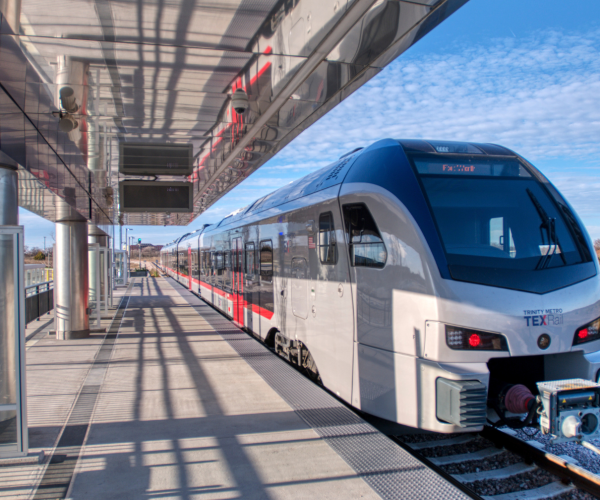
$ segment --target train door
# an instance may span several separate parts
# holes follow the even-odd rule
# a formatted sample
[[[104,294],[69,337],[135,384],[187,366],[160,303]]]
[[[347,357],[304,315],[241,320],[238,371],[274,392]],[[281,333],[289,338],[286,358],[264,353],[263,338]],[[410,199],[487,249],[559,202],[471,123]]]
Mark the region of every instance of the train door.
[[[256,297],[256,291],[257,271],[255,250],[255,246],[254,242],[248,242],[245,246],[245,252],[242,273],[244,273],[243,283],[244,287],[243,304],[245,313],[244,322],[245,326],[251,331],[254,331],[254,308],[253,304],[258,304],[258,300]]]
[[[329,389],[346,401],[351,401],[354,340],[354,321],[352,292],[350,281],[348,260],[343,239],[343,226],[336,200],[319,205],[319,212],[315,220],[313,243],[309,240],[308,247],[313,249],[310,255],[316,261],[318,272],[309,287],[309,308],[308,315],[315,330],[319,332],[319,341],[313,354],[323,380]],[[319,358],[323,357],[329,360],[319,368]],[[295,265],[297,274],[301,273],[301,261]],[[303,312],[298,302],[298,313]]]
[[[274,297],[273,274],[273,244],[271,239],[259,241],[259,257],[260,275],[259,298],[259,304],[261,320],[262,324],[260,330],[260,336],[269,329],[271,320],[274,314]]]
[[[233,274],[232,278],[233,298],[233,319],[235,323],[242,327],[244,326],[244,306],[243,283],[243,275],[242,262],[243,256],[242,243],[242,239],[238,237],[232,240],[231,255],[231,262]]]
[[[296,257],[292,259],[291,266],[291,275],[292,279],[291,288],[291,301],[292,311],[295,316],[304,320],[308,319],[308,282],[309,274],[308,265],[306,259],[302,257]]]
[[[191,247],[192,246],[188,247],[188,275],[189,279],[188,284],[189,289],[192,290],[192,249]]]

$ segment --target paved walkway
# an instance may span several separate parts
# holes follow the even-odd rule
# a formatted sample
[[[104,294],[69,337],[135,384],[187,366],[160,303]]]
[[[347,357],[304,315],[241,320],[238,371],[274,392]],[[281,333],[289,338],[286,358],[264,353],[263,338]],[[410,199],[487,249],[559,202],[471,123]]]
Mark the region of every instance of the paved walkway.
[[[85,340],[59,341],[48,337],[41,325],[28,329],[27,375],[31,451],[44,450],[49,458],[40,466],[0,467],[0,498],[66,499],[107,499],[332,499],[467,498],[462,494],[259,343],[178,284],[168,279],[135,278],[127,291],[121,290],[121,302],[112,319],[102,322],[108,331]]]
[[[377,498],[372,491],[290,408],[189,304],[163,279],[136,279],[107,372],[99,394],[90,430],[81,459],[76,469],[70,496],[77,499],[200,498]],[[207,308],[207,313],[218,314]]]
[[[28,324],[26,330],[27,396],[29,435],[29,447],[31,453],[45,452],[46,459],[42,464],[35,466],[30,465],[22,466],[0,467],[0,498],[18,499],[31,498],[47,467],[49,457],[57,443],[77,396],[103,341],[104,334],[93,334],[90,338],[83,340],[59,341],[48,335],[48,331],[54,329],[54,317],[52,312]],[[115,291],[114,303],[117,304],[125,292],[125,287]],[[112,320],[102,320],[102,328],[108,328]],[[116,312],[114,307],[111,312]]]

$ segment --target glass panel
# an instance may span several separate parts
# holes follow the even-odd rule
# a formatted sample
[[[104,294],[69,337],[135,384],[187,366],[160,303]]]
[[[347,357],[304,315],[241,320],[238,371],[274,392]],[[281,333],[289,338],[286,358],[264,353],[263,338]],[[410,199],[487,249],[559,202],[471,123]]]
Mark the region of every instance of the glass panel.
[[[383,268],[387,259],[387,253],[386,249],[375,222],[366,206],[362,204],[355,205],[346,205],[343,207],[344,221],[347,237],[349,241],[349,246],[351,262],[352,266]]]
[[[96,267],[98,264],[98,254],[95,249],[90,249],[88,253],[89,259],[89,266],[88,270],[89,274],[89,302],[90,307],[94,307],[97,299],[96,295],[97,289],[96,291],[97,281]]]
[[[503,250],[504,246],[504,231],[503,217],[498,217],[490,219],[490,238],[489,245]]]
[[[356,266],[380,268],[384,266],[386,260],[387,254],[385,247],[383,243],[370,243],[368,244],[356,244],[352,245],[352,265]]]
[[[246,259],[245,272],[250,275],[254,275],[255,273],[254,243],[250,243],[246,245]]]
[[[15,279],[14,269],[15,261],[13,235],[5,234],[0,234],[0,255],[4,256],[0,263],[0,283],[3,297],[0,301],[0,404],[15,404],[17,400],[17,381],[16,344],[16,322],[15,313],[17,296],[16,292],[18,288]]]
[[[421,177],[448,257],[449,264],[473,267],[531,270],[559,267],[581,263],[581,256],[570,232],[556,206],[539,183],[532,178],[520,179],[447,177],[438,175]]]
[[[99,251],[100,263],[100,293],[101,301],[106,301],[105,291],[106,269],[106,256],[104,251]]]
[[[226,290],[231,291],[232,287],[231,270],[232,261],[231,263],[231,252],[226,250],[223,254],[224,267],[223,276],[223,285]]]
[[[321,214],[319,221],[319,233],[318,237],[319,245],[319,255],[322,264],[335,264],[337,260],[337,253],[334,227],[332,214],[330,213]]]
[[[272,281],[273,269],[273,254],[272,243],[269,239],[269,241],[261,241],[260,254],[260,272],[261,278],[265,281]]]
[[[16,410],[6,410],[4,411],[0,411],[0,445],[17,444],[17,414]]]

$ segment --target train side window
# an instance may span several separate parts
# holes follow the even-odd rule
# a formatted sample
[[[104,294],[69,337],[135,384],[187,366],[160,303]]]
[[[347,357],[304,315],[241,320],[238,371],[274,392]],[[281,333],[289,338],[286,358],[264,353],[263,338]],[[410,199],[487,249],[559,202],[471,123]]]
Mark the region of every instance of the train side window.
[[[318,235],[319,253],[321,263],[331,265],[336,264],[337,260],[337,249],[335,231],[333,220],[333,216],[331,212],[320,214],[319,221],[319,231]]]
[[[191,276],[197,279],[199,278],[199,251],[192,250],[192,265]]]
[[[384,244],[374,220],[367,207],[363,204],[343,205],[344,224],[349,247],[351,265],[357,267],[361,267],[384,268],[387,258],[387,252]]]
[[[253,276],[256,272],[255,259],[255,248],[254,243],[247,243],[245,246],[245,273]]]
[[[272,244],[271,240],[264,240],[260,242],[260,273],[261,279],[268,282],[272,282],[273,268],[273,251]]]

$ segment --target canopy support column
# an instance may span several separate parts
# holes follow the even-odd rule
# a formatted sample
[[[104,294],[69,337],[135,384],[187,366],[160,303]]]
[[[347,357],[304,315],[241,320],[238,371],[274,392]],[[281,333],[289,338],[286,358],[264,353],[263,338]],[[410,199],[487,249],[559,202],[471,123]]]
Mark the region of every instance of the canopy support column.
[[[89,292],[88,257],[88,225],[86,220],[76,221],[56,221],[55,278],[55,326],[57,339],[64,340],[88,337],[90,335],[88,310]]]

